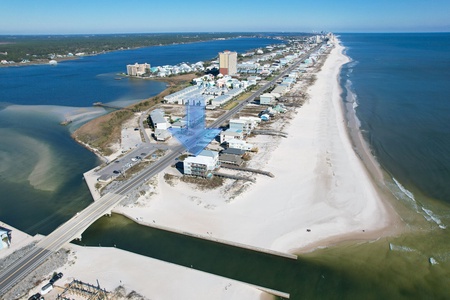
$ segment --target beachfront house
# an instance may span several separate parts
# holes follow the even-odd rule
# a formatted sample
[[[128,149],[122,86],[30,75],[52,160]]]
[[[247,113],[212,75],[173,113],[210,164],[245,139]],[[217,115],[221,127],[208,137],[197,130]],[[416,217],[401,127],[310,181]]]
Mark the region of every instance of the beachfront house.
[[[247,152],[244,150],[233,148],[228,148],[226,149],[221,151],[219,155],[219,160],[221,164],[230,164],[239,166],[242,165],[243,161],[242,157]]]
[[[254,123],[249,120],[240,118],[242,119],[231,119],[229,122],[229,129],[237,132],[242,131],[244,135],[248,135],[254,127]]]
[[[275,100],[275,96],[271,94],[267,93],[260,95],[260,104],[263,105],[270,105],[274,104]]]
[[[243,140],[234,139],[230,139],[232,140],[227,141],[228,145],[229,148],[238,149],[242,150],[249,151],[252,149],[253,149],[253,144],[250,144]]]
[[[184,174],[187,175],[197,176],[204,177],[211,177],[214,170],[218,168],[220,164],[219,159],[219,153],[215,151],[207,150],[203,150],[196,156],[191,156],[186,158],[183,162]]]
[[[236,131],[234,130],[228,129],[226,130],[221,132],[220,135],[220,142],[221,144],[229,140],[234,139],[242,139],[244,138],[243,133],[241,130]]]

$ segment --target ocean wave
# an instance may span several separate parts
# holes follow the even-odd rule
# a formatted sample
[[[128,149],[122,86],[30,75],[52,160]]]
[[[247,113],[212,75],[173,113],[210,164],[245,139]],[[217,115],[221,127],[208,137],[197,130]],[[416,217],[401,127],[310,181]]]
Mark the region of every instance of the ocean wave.
[[[415,202],[416,202],[416,200],[413,193],[408,190],[402,185],[393,177],[394,178],[392,178],[395,183],[397,186],[407,197]]]
[[[439,263],[436,261],[437,260],[432,257],[430,257],[429,260],[430,264],[432,265],[436,265]]]
[[[402,185],[394,178],[392,178],[395,183],[397,186],[406,197],[411,200],[414,205],[415,208],[418,213],[421,213],[427,221],[436,223],[441,229],[447,229],[446,225],[442,223],[441,219],[434,213],[430,209],[426,209],[426,208],[422,206],[420,207],[423,213],[419,210],[418,209],[418,205],[414,195],[411,191],[408,190]]]
[[[412,252],[417,251],[409,247],[405,246],[393,245],[395,244],[390,243],[389,246],[390,250],[393,251],[410,252]]]
[[[422,208],[422,209],[425,213],[424,217],[428,220],[426,221],[432,221],[436,223],[441,229],[445,229],[446,227],[446,225],[444,225],[439,217],[430,210],[423,207]]]

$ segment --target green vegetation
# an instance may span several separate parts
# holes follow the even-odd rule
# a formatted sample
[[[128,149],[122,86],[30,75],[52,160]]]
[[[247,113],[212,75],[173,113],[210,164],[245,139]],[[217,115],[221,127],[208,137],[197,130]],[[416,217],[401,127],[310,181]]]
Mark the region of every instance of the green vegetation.
[[[81,132],[76,136],[77,140],[78,140],[92,147],[97,149],[104,155],[108,155],[112,154],[112,150],[108,147],[111,141],[116,141],[120,139],[120,132],[121,124],[130,117],[133,113],[128,110],[119,110],[111,113],[103,117],[101,123],[89,126],[89,124],[84,124],[90,127],[96,127],[96,130],[85,130]]]
[[[222,108],[226,110],[230,110],[239,104],[239,102],[237,101],[232,101],[228,102],[226,105],[225,104]]]
[[[203,190],[214,189],[223,185],[224,180],[222,177],[214,176],[211,178],[205,178],[190,176],[185,176],[181,177],[182,182],[190,183],[195,185],[201,190]]]
[[[3,60],[19,62],[24,59],[32,61],[46,60],[57,55],[65,56],[69,54],[83,53],[86,55],[93,55],[110,51],[121,50],[159,45],[165,45],[179,43],[185,43],[203,41],[221,38],[234,38],[242,36],[252,36],[252,34],[232,33],[153,33],[151,34],[117,34],[95,35],[11,35],[0,36],[0,54],[0,59]]]

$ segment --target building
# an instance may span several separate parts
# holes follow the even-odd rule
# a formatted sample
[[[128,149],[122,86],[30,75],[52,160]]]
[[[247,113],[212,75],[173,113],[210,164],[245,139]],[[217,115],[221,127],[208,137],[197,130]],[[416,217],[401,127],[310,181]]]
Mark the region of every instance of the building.
[[[154,134],[155,139],[158,141],[166,141],[172,137],[172,135],[168,130],[164,129],[155,129]]]
[[[11,244],[11,230],[8,229],[3,227],[0,227],[0,250],[6,248],[8,248]]]
[[[198,86],[190,86],[188,87],[183,89],[177,92],[171,94],[164,97],[164,99],[167,103],[176,104],[185,104],[186,99],[191,99],[197,97],[201,95],[205,89],[205,88]]]
[[[223,75],[235,75],[237,72],[237,52],[231,52],[227,50],[219,53],[219,72]]]
[[[150,64],[146,63],[142,64],[135,63],[134,65],[127,65],[127,75],[130,76],[142,76],[147,73],[150,73],[151,71]]]
[[[275,100],[275,96],[271,94],[265,93],[260,96],[260,104],[263,105],[271,105],[273,104]]]
[[[221,132],[220,135],[220,142],[221,144],[229,140],[234,139],[243,139],[243,132],[241,131],[236,131],[229,129],[226,130]]]
[[[241,117],[240,119],[231,119],[229,122],[229,129],[233,131],[239,132],[239,131],[243,132],[244,135],[249,135],[256,125],[256,123],[252,120]]]
[[[150,120],[155,130],[158,129],[162,130],[166,130],[170,127],[170,123],[164,118],[164,111],[161,109],[154,109],[150,114]]]
[[[232,165],[241,166],[243,162],[243,159],[240,157],[236,155],[226,154],[220,154],[219,159],[220,163],[223,164],[228,164]]]
[[[249,151],[253,148],[253,144],[250,144],[243,140],[233,139],[230,140],[226,142],[228,142],[228,147],[231,148],[238,149],[242,150]]]
[[[183,163],[184,173],[186,175],[190,175],[204,177],[212,177],[212,171],[218,168],[220,164],[219,159],[219,153],[215,151],[207,150],[203,150],[196,156],[191,156],[186,158]]]

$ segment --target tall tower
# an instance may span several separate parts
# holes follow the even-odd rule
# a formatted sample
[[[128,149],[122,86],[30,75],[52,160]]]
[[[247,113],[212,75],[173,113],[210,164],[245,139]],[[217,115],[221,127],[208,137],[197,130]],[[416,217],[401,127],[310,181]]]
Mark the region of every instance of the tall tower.
[[[219,66],[220,70],[219,70],[222,75],[233,75],[237,73],[237,52],[231,52],[227,50],[223,51],[225,52],[219,52]]]

